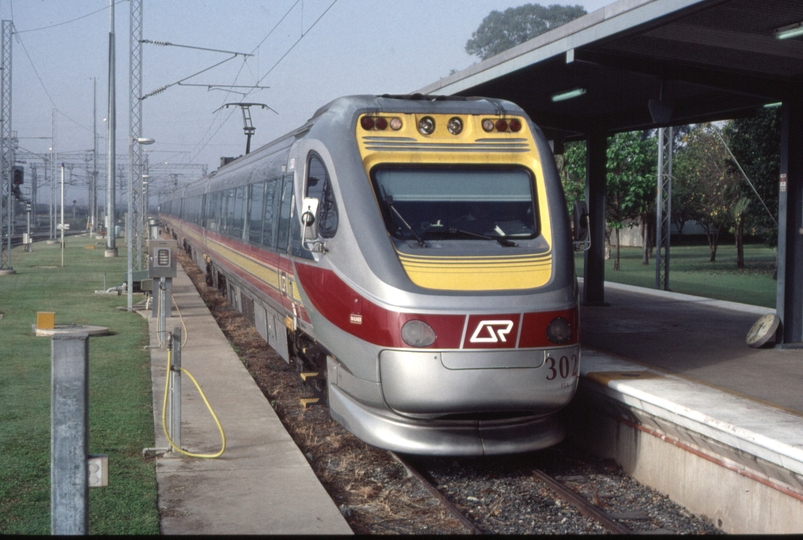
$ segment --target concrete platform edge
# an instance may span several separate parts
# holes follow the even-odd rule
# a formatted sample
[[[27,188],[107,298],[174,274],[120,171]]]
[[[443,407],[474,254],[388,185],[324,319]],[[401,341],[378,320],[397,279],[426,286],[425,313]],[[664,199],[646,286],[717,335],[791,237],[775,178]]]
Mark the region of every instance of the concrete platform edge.
[[[746,313],[752,313],[759,317],[766,314],[776,313],[775,308],[770,308],[734,302],[720,300],[651,288],[635,286],[613,282],[605,281],[603,286],[606,288],[632,292],[680,301],[689,302],[712,307],[716,307]],[[578,278],[578,283],[583,284],[583,278]]]
[[[727,533],[803,533],[803,417],[757,402],[596,351],[584,349],[578,397],[567,411],[570,438],[597,454],[614,459],[638,480],[660,491],[697,514],[705,515]],[[714,493],[707,487],[712,485],[721,486]]]

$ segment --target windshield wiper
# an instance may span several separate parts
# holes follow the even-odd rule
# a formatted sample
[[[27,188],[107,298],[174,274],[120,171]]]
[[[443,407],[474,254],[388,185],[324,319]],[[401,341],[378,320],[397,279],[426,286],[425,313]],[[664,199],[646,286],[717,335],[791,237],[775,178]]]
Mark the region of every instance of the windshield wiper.
[[[476,233],[452,227],[448,229],[449,233],[454,234],[462,234],[479,238],[490,240],[495,240],[503,246],[510,247],[517,247],[518,244],[506,238],[499,236],[495,236]]]
[[[428,247],[421,236],[419,236],[409,224],[395,207],[392,201],[392,197],[387,197],[386,202],[389,208],[397,215],[404,225],[412,234],[416,239],[420,247]]]

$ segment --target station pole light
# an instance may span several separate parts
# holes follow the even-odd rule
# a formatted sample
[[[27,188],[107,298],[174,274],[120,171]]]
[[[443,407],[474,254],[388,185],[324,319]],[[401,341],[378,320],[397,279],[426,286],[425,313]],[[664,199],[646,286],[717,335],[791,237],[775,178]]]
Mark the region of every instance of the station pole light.
[[[137,137],[129,137],[129,153],[127,209],[125,228],[126,232],[127,256],[127,312],[133,312],[133,244],[135,240],[132,236],[133,201],[134,181],[134,172],[132,167],[134,150],[134,144],[147,145],[153,144],[155,140],[151,138]]]
[[[107,182],[106,217],[107,227],[105,256],[109,258],[116,257],[117,253],[115,234],[115,211],[116,199],[115,195],[116,153],[116,127],[115,54],[114,0],[110,0],[109,62],[108,95],[108,106],[107,143],[108,147],[107,168]]]
[[[63,162],[61,165],[61,212],[59,228],[61,231],[61,267],[64,267],[65,234],[64,232],[65,228],[64,215],[65,210],[64,205],[64,173],[65,165]]]

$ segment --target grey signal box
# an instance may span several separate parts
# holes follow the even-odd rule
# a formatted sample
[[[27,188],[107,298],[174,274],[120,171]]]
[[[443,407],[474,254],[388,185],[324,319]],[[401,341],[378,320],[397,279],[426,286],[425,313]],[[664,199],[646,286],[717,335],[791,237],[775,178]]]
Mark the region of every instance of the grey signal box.
[[[148,241],[148,277],[153,278],[171,278],[176,277],[177,268],[176,266],[177,244],[176,240],[156,240],[152,239]]]

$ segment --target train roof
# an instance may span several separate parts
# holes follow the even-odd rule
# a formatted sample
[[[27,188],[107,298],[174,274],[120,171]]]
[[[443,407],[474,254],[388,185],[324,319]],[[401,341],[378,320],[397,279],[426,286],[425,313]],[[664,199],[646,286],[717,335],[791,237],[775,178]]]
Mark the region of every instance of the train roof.
[[[307,123],[306,126],[328,112],[360,111],[410,113],[433,112],[453,113],[474,114],[494,114],[498,115],[513,114],[524,114],[522,109],[512,102],[495,98],[456,96],[436,96],[419,94],[399,95],[384,94],[382,95],[360,95],[340,97],[318,109]]]
[[[263,159],[266,153],[276,152],[277,147],[289,148],[293,141],[306,135],[318,124],[336,123],[340,121],[351,123],[355,115],[365,112],[377,113],[388,112],[404,114],[426,113],[461,114],[485,114],[501,116],[510,114],[525,115],[524,111],[517,105],[512,102],[496,98],[457,96],[438,96],[419,94],[398,95],[384,94],[382,95],[356,95],[339,97],[318,109],[303,125],[257,148],[247,155],[239,157],[207,175],[191,183],[176,193],[180,197],[204,193],[210,184],[218,174],[236,170],[254,160]]]

